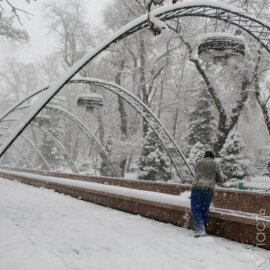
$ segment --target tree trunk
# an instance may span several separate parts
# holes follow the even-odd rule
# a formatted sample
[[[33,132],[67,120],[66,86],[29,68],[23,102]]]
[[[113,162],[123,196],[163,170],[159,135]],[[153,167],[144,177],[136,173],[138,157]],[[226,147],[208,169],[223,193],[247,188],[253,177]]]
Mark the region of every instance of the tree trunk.
[[[177,107],[173,116],[173,128],[172,126],[173,133],[173,137],[175,141],[176,138],[177,123],[178,121],[179,107]]]
[[[98,108],[97,110],[97,116],[99,131],[99,139],[102,146],[104,146],[104,136],[105,138],[104,124],[102,114],[100,110]]]
[[[126,168],[126,172],[129,172],[130,167],[133,156],[133,153],[132,153],[130,154],[129,155],[127,161]]]
[[[127,139],[128,134],[127,133],[127,113],[125,109],[123,97],[118,96],[118,110],[120,114],[120,127],[122,136],[121,137],[121,141],[125,142]],[[115,83],[119,85],[121,84],[121,77],[123,69],[124,69],[125,57],[123,57],[123,59],[121,61],[119,71],[116,76],[115,79]],[[126,165],[127,163],[127,158],[125,154],[122,158],[121,156],[120,164],[119,164],[121,176],[123,176],[124,178]]]
[[[259,80],[258,69],[261,58],[261,53],[259,50],[259,57],[255,68],[254,81],[255,87],[255,91],[256,99],[261,109],[264,119],[269,135],[270,135],[270,118],[269,113],[267,107],[268,98],[266,102],[263,102],[260,98],[260,91]]]
[[[219,113],[219,119],[218,128],[217,139],[214,145],[214,151],[217,156],[222,149],[225,142],[231,130],[234,128],[238,121],[245,103],[248,97],[247,90],[249,87],[251,82],[244,76],[242,83],[241,92],[241,98],[236,102],[236,106],[232,109],[233,115],[227,122],[227,115],[224,109],[220,100],[217,96],[213,87],[205,72],[202,68],[198,60],[192,60],[195,64],[197,70],[202,77],[207,87],[207,89]]]
[[[140,36],[139,48],[140,64],[140,79],[139,79],[142,96],[142,100],[144,103],[144,104],[148,106],[148,94],[146,86],[146,78],[145,74],[146,64],[145,54],[146,56],[145,45],[144,40],[142,36]],[[144,137],[146,136],[148,129],[148,125],[146,121],[144,119],[143,121],[143,131]]]
[[[162,109],[163,100],[164,90],[164,81],[163,79],[161,83],[160,93],[159,104],[158,113],[158,117],[160,120]]]
[[[251,82],[245,77],[243,80],[241,90],[241,97],[236,104],[236,105],[232,111],[233,115],[230,119],[230,124],[226,126],[227,125],[219,127],[218,132],[216,144],[215,142],[214,146],[214,152],[218,155],[220,154],[219,153],[222,149],[229,134],[234,128],[238,122],[240,116],[243,108],[248,97],[248,93],[247,91],[250,86]]]

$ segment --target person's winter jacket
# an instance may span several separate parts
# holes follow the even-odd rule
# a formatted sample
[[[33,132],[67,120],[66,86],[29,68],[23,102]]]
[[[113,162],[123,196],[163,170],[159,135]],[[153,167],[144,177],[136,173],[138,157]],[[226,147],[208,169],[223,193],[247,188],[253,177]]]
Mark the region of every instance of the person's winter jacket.
[[[223,182],[224,177],[220,167],[216,162],[214,159],[210,158],[207,157],[197,162],[195,166],[195,176],[192,187],[194,188],[207,189],[214,190],[216,182]]]

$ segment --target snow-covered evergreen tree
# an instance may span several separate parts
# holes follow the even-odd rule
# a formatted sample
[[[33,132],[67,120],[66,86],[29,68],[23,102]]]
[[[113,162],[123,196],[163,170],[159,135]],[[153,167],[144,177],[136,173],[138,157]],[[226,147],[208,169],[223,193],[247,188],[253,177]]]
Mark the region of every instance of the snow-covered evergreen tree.
[[[188,129],[184,139],[184,149],[185,153],[189,153],[191,148],[199,141],[206,149],[209,148],[211,149],[215,138],[216,123],[213,114],[213,107],[211,103],[211,99],[208,93],[204,90],[197,94],[193,97],[197,100],[194,106],[194,109],[190,112]]]
[[[157,180],[168,180],[170,176],[170,163],[169,158],[165,152],[161,143],[155,133],[151,130],[149,130],[146,135],[144,144],[142,154],[139,160],[139,167],[140,171],[137,179],[150,180],[154,181]]]
[[[225,143],[223,148],[220,153],[221,158],[221,164],[223,172],[228,178],[229,179],[235,178],[239,179],[243,179],[244,177],[248,175],[248,169],[251,164],[250,154],[246,145],[242,140],[240,136],[236,131],[232,131],[229,135]]]
[[[188,162],[192,168],[194,168],[197,161],[203,158],[205,151],[205,147],[199,142],[198,142],[191,148],[188,160]]]

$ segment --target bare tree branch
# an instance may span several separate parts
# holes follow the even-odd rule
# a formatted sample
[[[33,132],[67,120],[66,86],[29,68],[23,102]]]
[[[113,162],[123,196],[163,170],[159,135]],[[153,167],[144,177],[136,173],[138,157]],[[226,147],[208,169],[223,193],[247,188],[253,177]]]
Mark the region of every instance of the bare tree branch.
[[[14,14],[21,26],[23,26],[22,22],[21,21],[20,17],[18,13],[19,12],[23,13],[28,16],[29,15],[33,16],[34,15],[29,12],[25,10],[19,8],[13,5],[9,0],[5,0],[5,1],[10,7],[13,14]]]

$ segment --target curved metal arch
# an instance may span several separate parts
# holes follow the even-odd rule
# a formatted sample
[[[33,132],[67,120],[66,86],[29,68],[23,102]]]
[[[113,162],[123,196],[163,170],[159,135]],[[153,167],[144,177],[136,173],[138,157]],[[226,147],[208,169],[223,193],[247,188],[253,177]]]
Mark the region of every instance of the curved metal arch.
[[[7,154],[9,154],[13,162],[18,165],[19,163],[17,159],[16,161],[16,158],[11,154],[13,153],[7,152]]]
[[[12,112],[20,108],[19,106],[26,102],[28,100],[40,93],[48,89],[48,86],[38,90],[31,93],[27,96],[20,100],[16,103],[10,108],[9,108],[2,114],[0,118],[0,122],[5,118]],[[27,107],[22,108],[24,109]]]
[[[48,162],[37,147],[32,141],[25,136],[26,135],[21,134],[22,138],[29,143],[32,147],[33,148],[34,148],[38,155],[42,160],[48,170],[51,170],[51,168]]]
[[[174,166],[179,177],[182,181],[186,180],[181,169],[183,166],[188,168],[187,169],[192,176],[193,172],[180,149],[178,147],[174,140],[159,120],[145,104],[141,100],[119,85],[99,79],[82,77],[83,78],[76,78],[72,79],[67,83],[77,83],[92,84],[101,87],[114,93],[121,97],[125,100],[134,108],[135,108],[153,130],[160,140],[164,147]],[[19,102],[18,105],[10,109],[10,113],[18,108],[23,102]],[[43,91],[44,91],[48,88],[44,88],[33,93],[37,94],[36,95]],[[60,111],[60,108],[48,105],[44,108],[58,108]],[[29,97],[30,98],[34,97],[32,93]],[[27,102],[27,97],[23,100]],[[63,111],[67,114],[71,114],[65,111]],[[10,114],[7,112],[6,116]]]
[[[41,128],[36,125],[34,125],[38,128],[44,133],[45,133],[44,131],[48,132],[46,133],[50,138],[60,151],[68,163],[72,170],[72,171],[77,173],[78,171],[78,170],[75,165],[70,158],[64,148],[56,139],[53,135],[44,129],[45,130],[41,130]],[[21,133],[22,138],[26,140],[35,150],[38,154],[40,158],[41,158],[45,165],[48,170],[51,170],[51,168],[48,162],[39,150],[35,144],[30,141],[27,137],[22,134]],[[33,167],[27,157],[20,151],[18,147],[13,144],[13,145],[16,150],[23,158],[26,162],[28,166],[32,169],[33,169]],[[0,127],[0,128],[9,129],[5,127],[4,127]]]
[[[44,108],[50,110],[59,112],[61,113],[73,121],[85,134],[88,138],[93,138],[95,142],[96,142],[103,152],[110,163],[111,166],[114,171],[115,171],[116,175],[121,176],[119,172],[113,165],[107,152],[102,145],[95,135],[75,116],[62,108],[57,107],[49,105],[48,105]]]
[[[114,93],[121,97],[127,102],[143,117],[150,127],[155,133],[161,142],[163,146],[171,160],[176,170],[177,174],[182,181],[189,180],[184,177],[189,177],[194,175],[192,170],[185,158],[183,154],[170,134],[160,121],[154,114],[149,107],[144,104],[140,99],[119,85],[114,83],[96,79],[81,77],[83,78],[76,78],[72,79],[69,83],[82,83],[95,85],[101,87]],[[184,167],[188,168],[186,172],[180,169]]]
[[[51,133],[44,129],[33,123],[30,124],[41,130],[44,133],[48,135],[48,136],[53,142],[57,147],[66,160],[73,172],[78,173],[78,169],[76,167],[74,163],[68,154],[65,149],[61,144]],[[51,168],[49,164],[42,154],[34,144],[26,137],[22,134],[21,135],[36,151],[43,161],[47,168],[47,169],[51,170]],[[32,168],[33,168],[29,161],[25,156],[25,155],[19,151],[18,147],[16,147],[16,151],[17,149],[19,153],[20,152],[20,155],[23,155],[24,159],[28,161],[27,162],[31,169]],[[21,104],[29,99],[33,97],[33,93],[25,99],[24,100],[23,102],[18,102]],[[2,129],[8,130],[8,127],[4,127],[0,126],[0,128],[4,128]],[[10,110],[10,112],[13,111],[18,108],[14,108],[15,109]],[[46,89],[42,89],[41,92],[47,89],[49,88],[44,88]],[[6,116],[10,115],[9,114],[8,112]],[[40,89],[39,91],[36,92],[40,92]],[[18,107],[20,105],[16,106]],[[15,120],[18,121],[18,119]]]
[[[14,122],[18,120],[19,119],[13,118],[9,118],[11,119],[3,119],[2,122]]]
[[[20,151],[18,147],[14,144],[12,146],[18,153],[25,161],[27,165],[28,165],[30,169],[33,169],[33,166],[32,166],[30,161],[29,160],[24,154],[22,151]]]
[[[41,127],[34,123],[31,123],[31,125],[35,127],[40,130],[40,131],[48,136],[57,147],[61,153],[63,155],[69,166],[74,173],[78,173],[79,172],[72,160],[69,156],[65,149],[59,141],[49,132],[45,129]]]
[[[44,163],[47,169],[50,170],[51,170],[51,168],[49,164],[42,154],[34,143],[29,140],[25,135],[21,134],[22,138],[28,142],[30,144],[32,148],[34,148],[37,153]],[[8,127],[0,126],[0,129],[8,130],[9,129]]]
[[[18,162],[15,157],[14,157],[10,151],[7,151],[6,154],[10,156],[11,159],[17,166]]]
[[[75,116],[67,111],[61,108],[49,105],[47,105],[45,109],[49,109],[58,111],[62,113],[72,120],[77,126],[83,130],[83,131],[89,138],[92,137],[99,146],[103,152],[110,163],[112,167],[116,174],[116,175],[120,176],[120,174],[116,168],[113,165],[108,155],[108,154],[95,135]],[[48,86],[47,86],[32,93],[24,98],[18,102],[4,113],[0,118],[0,122],[5,120],[6,117],[11,113],[19,109],[24,109],[29,107],[20,107],[23,103],[42,92],[48,89],[50,87]],[[38,149],[36,149],[36,150],[46,165],[47,168],[50,169],[50,166],[46,160],[42,155]],[[8,131],[8,127],[1,127],[0,125],[0,128],[2,128]],[[30,142],[32,146],[34,146],[31,141],[29,139],[29,144]],[[26,136],[23,137],[26,139],[28,139],[24,137]]]
[[[41,130],[44,133],[48,135],[48,136],[53,142],[57,147],[68,163],[73,172],[79,173],[78,172],[78,170],[72,160],[69,156],[65,149],[61,144],[51,133],[44,129],[33,123],[30,124]],[[36,145],[31,142],[27,137],[22,134],[21,135],[35,150],[43,161],[47,168],[47,169],[51,170],[51,168],[49,164],[45,158],[36,146]],[[25,160],[27,160],[27,163],[31,169],[32,168],[34,167],[30,164],[30,162],[22,152],[15,145],[13,146],[17,148],[16,149]],[[7,129],[9,128],[0,126],[0,128]],[[30,99],[32,97],[31,95]]]
[[[170,20],[175,18],[191,16],[206,17],[213,18],[227,22],[228,22],[240,28],[252,36],[270,53],[270,26],[263,22],[237,9],[232,6],[217,2],[215,4],[205,0],[201,0],[198,4],[193,1],[189,1],[159,8],[153,11],[152,14],[163,21]],[[24,116],[22,120],[14,129],[11,135],[3,143],[0,148],[0,158],[14,141],[53,97],[61,90],[66,83],[86,65],[98,55],[113,44],[138,31],[149,26],[148,17],[147,13],[124,26],[114,33],[111,37],[107,39],[98,46],[88,53],[80,60],[76,63],[57,81],[51,85],[45,97],[36,103],[30,111]]]

